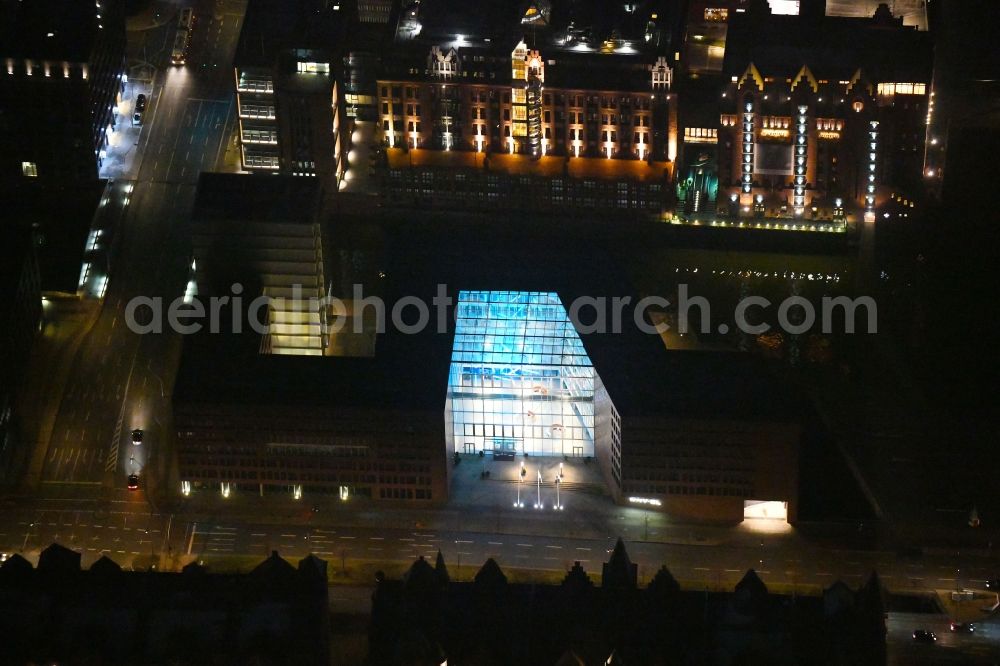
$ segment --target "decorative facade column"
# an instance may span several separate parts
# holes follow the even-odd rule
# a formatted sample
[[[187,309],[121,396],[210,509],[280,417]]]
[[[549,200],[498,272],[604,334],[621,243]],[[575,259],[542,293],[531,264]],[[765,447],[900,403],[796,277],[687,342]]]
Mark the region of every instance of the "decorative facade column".
[[[808,107],[804,105],[798,105],[795,123],[795,137],[793,163],[794,167],[793,192],[793,211],[796,216],[800,216],[804,213],[807,165],[808,159],[808,130],[807,115]]]
[[[876,195],[876,183],[878,144],[878,131],[879,121],[875,120],[869,121],[866,181],[865,208],[866,214],[874,214]]]
[[[753,101],[747,100],[744,104],[742,118],[742,148],[741,171],[741,190],[743,194],[748,195],[752,192],[752,187],[754,163],[754,150],[755,144],[754,123],[755,117]]]

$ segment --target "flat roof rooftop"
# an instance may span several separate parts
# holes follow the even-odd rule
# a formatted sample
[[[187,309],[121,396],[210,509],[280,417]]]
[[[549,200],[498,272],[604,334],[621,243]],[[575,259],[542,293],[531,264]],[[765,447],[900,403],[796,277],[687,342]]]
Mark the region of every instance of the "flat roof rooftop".
[[[383,293],[388,309],[403,296],[418,296],[430,305],[438,284],[444,284],[453,300],[447,333],[436,334],[433,324],[417,334],[403,334],[391,328],[378,335],[373,358],[267,356],[258,353],[260,338],[253,334],[188,336],[175,390],[175,401],[187,405],[240,404],[248,406],[344,406],[431,411],[444,410],[454,331],[453,307],[460,290],[546,291],[558,293],[566,308],[577,297],[637,297],[603,249],[574,235],[570,225],[559,225],[525,239],[523,224],[476,219],[459,223],[424,217],[386,226],[385,254],[376,261],[385,277],[365,286],[365,293]],[[658,335],[644,333],[631,325],[632,309],[625,307],[623,333],[581,333],[581,339],[615,406],[622,415],[688,418],[794,421],[801,415],[795,396],[778,382],[765,361],[747,354],[667,351]]]
[[[848,80],[860,67],[871,81],[928,82],[932,73],[933,59],[933,42],[929,32],[918,30],[884,14],[865,18],[824,16],[820,17],[785,15],[758,16],[748,12],[733,14],[730,18],[726,42],[723,70],[726,75],[740,75],[752,61],[764,76],[794,76],[803,65],[807,65],[818,78]]]
[[[320,189],[316,179],[272,174],[240,174],[201,172],[191,218],[197,220],[234,220],[280,222],[308,222],[315,218],[317,211],[317,200]]]
[[[323,0],[249,0],[243,22],[234,60],[237,66],[259,65],[268,66],[274,65],[280,52],[291,48],[321,49],[336,54],[343,48],[343,32],[347,19],[337,3],[328,3]]]
[[[612,39],[628,43],[634,51],[666,50],[678,5],[661,0],[639,0],[629,3],[601,2],[579,2],[575,0],[545,0],[514,2],[471,3],[463,0],[424,0],[419,3],[408,3],[398,24],[397,41],[429,44],[453,41],[459,34],[469,42],[490,44],[508,53],[522,35],[530,48],[537,48],[550,55],[553,50],[570,50],[575,47],[598,51],[605,40]],[[666,33],[668,37],[646,41],[645,36],[651,21],[659,33]],[[412,21],[408,10],[412,6],[416,7],[416,21],[420,26],[419,32],[410,38]],[[534,21],[522,22],[529,8],[533,9]]]
[[[6,220],[22,223],[35,229],[41,286],[43,291],[75,293],[77,289],[87,236],[105,186],[104,181],[61,187],[56,190],[49,189],[44,183],[31,182],[35,179],[20,179],[24,181],[11,188],[0,188],[4,196]]]
[[[0,14],[5,25],[0,28],[0,56],[61,60],[83,62],[89,58],[99,29],[97,15],[100,11],[93,2],[78,0],[6,0]],[[119,0],[107,0],[115,3]]]

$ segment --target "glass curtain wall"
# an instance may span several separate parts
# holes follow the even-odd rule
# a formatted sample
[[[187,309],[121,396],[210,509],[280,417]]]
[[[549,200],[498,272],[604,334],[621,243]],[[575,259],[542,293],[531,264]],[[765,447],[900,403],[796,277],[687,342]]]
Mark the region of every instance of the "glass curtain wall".
[[[595,372],[581,341],[557,294],[539,292],[461,291],[458,298],[456,330],[450,368],[449,383],[456,452],[470,453],[482,450],[545,456],[594,456],[594,406]]]

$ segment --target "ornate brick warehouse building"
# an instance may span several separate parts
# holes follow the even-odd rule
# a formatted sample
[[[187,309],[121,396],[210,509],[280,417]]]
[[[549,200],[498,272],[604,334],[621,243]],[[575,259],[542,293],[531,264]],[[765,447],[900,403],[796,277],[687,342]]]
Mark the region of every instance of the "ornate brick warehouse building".
[[[387,188],[416,202],[466,206],[518,205],[504,193],[516,186],[528,193],[522,200],[541,208],[592,207],[661,213],[677,151],[677,97],[672,91],[673,20],[664,3],[646,2],[610,7],[592,14],[573,4],[540,2],[522,6],[523,13],[507,11],[475,25],[440,11],[442,4],[415,9],[402,19],[394,46],[383,57],[377,83],[379,132],[389,151]]]
[[[802,2],[798,15],[772,14],[767,2],[752,2],[727,13],[728,21],[721,72],[696,82],[686,78],[679,88],[683,106],[681,154],[677,183],[678,220],[711,224],[820,231],[842,231],[865,214],[871,214],[896,192],[917,189],[922,179],[927,118],[932,107],[930,35],[906,24],[883,4],[869,17],[826,16],[824,1]]]

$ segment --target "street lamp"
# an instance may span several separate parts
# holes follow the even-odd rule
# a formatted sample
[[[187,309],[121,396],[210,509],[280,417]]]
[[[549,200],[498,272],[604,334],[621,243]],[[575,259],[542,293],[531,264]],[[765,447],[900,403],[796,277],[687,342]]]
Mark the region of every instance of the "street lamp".
[[[536,483],[537,491],[537,495],[535,507],[537,509],[542,509],[542,504],[540,498],[540,485],[542,479],[540,469],[537,472],[537,479]]]
[[[34,526],[34,522],[31,522],[28,527],[26,531],[25,537],[24,541],[22,545],[22,553],[26,550],[28,540],[31,534],[31,530]]]
[[[555,478],[556,495],[556,503],[554,508],[557,510],[563,510],[563,506],[560,500],[560,492],[561,478],[559,477]]]
[[[523,508],[523,504],[520,499],[521,491],[521,486],[526,473],[523,462],[522,460],[517,483],[517,500],[514,506],[518,508]]]

